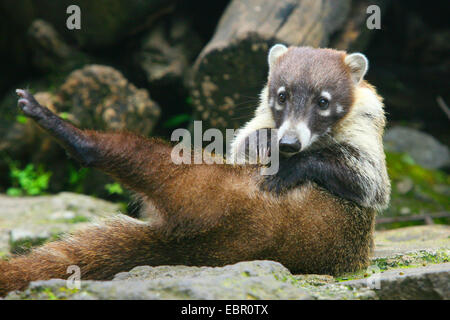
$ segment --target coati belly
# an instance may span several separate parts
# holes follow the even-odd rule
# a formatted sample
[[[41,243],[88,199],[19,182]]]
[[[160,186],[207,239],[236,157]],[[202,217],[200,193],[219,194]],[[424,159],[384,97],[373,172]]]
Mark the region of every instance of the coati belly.
[[[219,266],[245,260],[272,260],[280,262],[294,273],[338,274],[367,267],[369,260],[369,256],[372,246],[372,239],[375,217],[375,210],[367,208],[363,208],[352,202],[341,199],[312,183],[306,184],[279,196],[259,191],[257,178],[242,183],[232,189],[239,194],[248,194],[239,211],[222,215],[216,225],[207,228],[191,220],[187,221],[178,217],[174,220],[163,220],[152,204],[151,219],[160,232],[168,234],[167,240],[171,244],[164,242],[163,247],[170,248],[171,259],[163,262],[169,264],[200,265]],[[191,237],[186,233],[186,229],[190,231]],[[232,201],[233,195],[227,200]]]

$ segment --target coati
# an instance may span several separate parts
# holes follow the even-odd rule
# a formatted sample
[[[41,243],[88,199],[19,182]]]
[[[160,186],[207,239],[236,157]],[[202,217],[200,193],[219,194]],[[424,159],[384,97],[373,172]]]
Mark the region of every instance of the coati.
[[[101,132],[78,129],[42,106],[26,90],[17,90],[21,110],[57,140],[82,165],[99,169],[109,174],[134,191],[148,204],[146,208],[156,217],[151,223],[130,218],[122,215],[34,249],[31,253],[0,262],[0,295],[16,289],[24,289],[30,281],[41,279],[68,278],[67,267],[76,264],[81,270],[81,279],[110,279],[117,273],[141,265],[198,265],[219,266],[245,260],[266,259],[278,261],[295,273],[338,274],[367,267],[372,244],[375,213],[388,205],[390,187],[385,165],[382,138],[385,121],[381,99],[363,77],[367,70],[367,59],[361,54],[347,54],[342,51],[275,45],[269,52],[269,73],[267,85],[261,93],[261,102],[254,117],[240,132],[233,143],[233,156],[238,153],[239,147],[250,133],[265,128],[275,128],[282,154],[279,173],[272,176],[259,175],[260,165],[214,164],[174,164],[171,160],[171,145],[159,139],[142,137],[128,132]]]

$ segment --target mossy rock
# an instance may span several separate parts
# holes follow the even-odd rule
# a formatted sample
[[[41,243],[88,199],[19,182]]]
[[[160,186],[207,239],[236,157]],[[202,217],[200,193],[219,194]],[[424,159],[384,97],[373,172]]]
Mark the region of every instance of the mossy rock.
[[[251,300],[258,299],[391,299],[408,297],[424,299],[429,298],[443,299],[449,296],[448,284],[450,248],[449,226],[421,226],[401,229],[396,233],[392,230],[377,232],[375,238],[376,245],[380,246],[375,252],[371,265],[368,269],[336,277],[311,274],[295,275],[279,263],[272,261],[247,261],[221,267],[165,266],[139,266],[129,271],[117,274],[112,281],[81,281],[80,289],[71,289],[64,280],[34,281],[25,291],[10,293],[6,299],[44,299],[49,300],[72,299],[243,299]],[[367,286],[375,270],[379,275],[382,286],[379,290]],[[435,242],[430,243],[420,234],[426,234],[434,237]],[[402,288],[409,289],[402,291],[396,290],[397,283]]]
[[[0,257],[4,257],[11,253],[23,253],[27,251],[31,248],[59,238],[62,234],[74,231],[85,226],[95,219],[111,217],[119,212],[119,205],[113,204],[106,201],[83,195],[65,192],[57,195],[53,195],[34,197],[12,197],[0,195],[0,236]]]
[[[388,216],[395,216],[425,214],[450,211],[450,176],[443,171],[426,169],[415,163],[413,159],[407,154],[386,152],[386,156],[388,171],[392,184],[391,202],[389,208],[382,214]],[[434,222],[449,223],[448,218]],[[405,224],[400,225],[405,227]]]

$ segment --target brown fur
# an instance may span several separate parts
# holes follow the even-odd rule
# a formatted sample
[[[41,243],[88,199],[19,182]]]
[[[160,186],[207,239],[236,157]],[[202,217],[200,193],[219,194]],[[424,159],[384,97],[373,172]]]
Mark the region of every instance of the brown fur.
[[[223,165],[174,165],[170,157],[171,145],[156,139],[148,139],[128,133],[101,133],[93,131],[82,131],[94,144],[100,155],[94,166],[108,173],[143,196],[158,211],[159,219],[151,224],[120,218],[111,220],[103,225],[95,225],[70,237],[44,245],[27,255],[0,262],[0,295],[15,289],[24,289],[29,282],[37,279],[68,278],[67,266],[78,265],[81,269],[82,279],[109,279],[116,273],[128,270],[137,265],[150,265],[173,264],[219,266],[244,260],[269,259],[281,262],[294,273],[316,273],[337,274],[348,271],[353,271],[367,266],[372,237],[374,210],[362,209],[351,203],[337,198],[313,185],[306,185],[279,198],[258,190],[259,175],[256,167]]]

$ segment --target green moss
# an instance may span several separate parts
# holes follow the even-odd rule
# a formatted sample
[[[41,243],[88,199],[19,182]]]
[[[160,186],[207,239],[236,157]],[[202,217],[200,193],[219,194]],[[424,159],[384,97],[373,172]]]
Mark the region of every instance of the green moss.
[[[0,251],[0,260],[8,260],[9,257],[9,253],[8,252]]]
[[[405,154],[387,152],[386,157],[388,173],[392,183],[391,203],[385,214],[391,216],[396,216],[401,215],[401,210],[407,210],[407,214],[420,214],[444,211],[450,211],[450,176],[447,174],[438,170],[430,170],[417,165],[409,155]],[[410,189],[402,190],[399,188],[399,184],[408,181],[412,184]],[[406,223],[406,224],[413,225],[417,223]],[[398,226],[405,226],[404,222]]]
[[[55,221],[60,222],[73,224],[77,223],[88,222],[90,221],[87,217],[78,215],[74,217],[69,219],[60,219]]]
[[[39,246],[45,243],[47,239],[45,238],[36,238],[32,239],[26,238],[28,239],[19,240],[21,241],[10,242],[10,251],[14,254],[23,254],[29,252],[33,246],[34,247]]]
[[[9,241],[10,251],[11,253],[16,254],[24,254],[28,252],[34,247],[40,246],[46,243],[57,240],[60,238],[61,233],[56,233],[47,238],[42,237],[30,238],[25,238],[18,241]]]
[[[28,122],[28,118],[25,116],[21,114],[20,114],[16,116],[16,120],[18,123],[25,124]]]
[[[52,292],[50,288],[46,288],[41,292],[47,295],[49,301],[50,300],[58,300],[58,299],[54,293]]]
[[[286,282],[295,285],[299,286],[299,281],[295,276],[287,275],[278,276],[274,274],[274,278],[279,281]]]
[[[431,264],[438,264],[445,263],[450,261],[450,249],[443,248],[436,250],[421,250],[386,258],[378,258],[372,259],[372,267],[378,268],[381,273],[391,269],[414,268],[425,266]],[[362,270],[352,273],[348,273],[335,278],[335,282],[340,282],[365,278],[371,276],[367,272],[367,270]]]
[[[366,270],[362,270],[352,273],[346,273],[340,276],[335,278],[335,281],[338,282],[342,282],[351,280],[355,280],[367,277],[366,274]]]
[[[73,295],[79,292],[81,290],[77,288],[70,289],[66,287],[60,287],[58,290],[58,291],[67,295]]]

